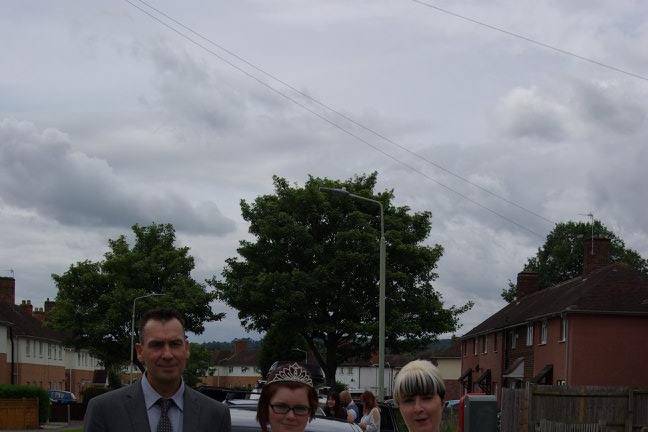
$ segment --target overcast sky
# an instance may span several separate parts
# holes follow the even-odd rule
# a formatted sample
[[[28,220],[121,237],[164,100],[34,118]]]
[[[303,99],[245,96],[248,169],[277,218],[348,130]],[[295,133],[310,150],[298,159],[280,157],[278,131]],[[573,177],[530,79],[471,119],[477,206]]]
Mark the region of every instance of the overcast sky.
[[[129,231],[133,223],[170,222],[177,228],[179,244],[189,246],[198,266],[193,275],[199,282],[221,272],[225,258],[235,255],[238,241],[248,236],[238,202],[271,192],[274,173],[302,185],[309,174],[343,179],[378,170],[380,190],[394,188],[397,204],[433,213],[431,242],[445,246],[436,284],[447,305],[475,301],[475,307],[463,317],[460,335],[503,306],[499,292],[543,242],[554,221],[585,220],[580,214],[591,212],[641,254],[648,256],[646,167],[648,163],[648,82],[534,45],[407,0],[324,0],[148,1],[152,5],[217,44],[404,147],[399,148],[325,110],[183,28],[175,27],[230,62],[371,144],[361,142],[268,88],[167,28],[124,1],[5,0],[0,7],[0,187],[0,270],[15,270],[17,300],[30,299],[37,307],[57,293],[50,274],[64,272],[76,260],[99,260],[107,249],[107,239]],[[648,3],[637,1],[428,0],[430,4],[643,76],[648,76]],[[207,331],[193,340],[227,340],[245,336],[235,312],[216,302],[213,310],[228,312],[224,321],[207,325]],[[534,216],[444,172],[411,151],[546,219]],[[441,186],[439,182],[493,211],[487,210]]]

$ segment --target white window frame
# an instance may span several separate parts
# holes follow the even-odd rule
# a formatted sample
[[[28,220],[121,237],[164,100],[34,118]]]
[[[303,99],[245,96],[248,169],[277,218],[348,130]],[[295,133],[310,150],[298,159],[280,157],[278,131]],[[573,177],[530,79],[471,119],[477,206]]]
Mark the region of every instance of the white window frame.
[[[31,349],[30,351],[30,340],[26,340],[26,357],[30,357],[31,354],[30,353]]]
[[[478,354],[478,341],[477,337],[474,337],[473,340],[473,352],[474,356],[477,356]]]
[[[533,323],[529,323],[531,324],[527,324],[526,344],[528,346],[532,346],[533,344],[533,333],[534,327]]]
[[[548,335],[548,323],[546,319],[542,321],[541,326],[540,344],[543,345],[547,343]]]
[[[515,329],[515,328],[511,330],[511,347],[512,349],[516,349],[517,345],[518,334],[517,329]]]
[[[493,352],[497,352],[498,351],[497,336],[497,332],[494,332],[493,335]]]
[[[563,342],[567,340],[568,326],[568,322],[566,317],[562,317],[561,324],[561,336],[562,336],[560,340],[561,341]]]
[[[482,338],[482,354],[487,354],[487,337],[488,336],[484,335],[480,338]]]

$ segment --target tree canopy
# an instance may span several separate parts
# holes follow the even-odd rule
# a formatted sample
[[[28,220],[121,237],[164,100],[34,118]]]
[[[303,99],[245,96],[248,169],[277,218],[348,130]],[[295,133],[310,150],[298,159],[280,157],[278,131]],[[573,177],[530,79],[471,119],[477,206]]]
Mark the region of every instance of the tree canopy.
[[[90,352],[99,358],[107,369],[128,364],[130,357],[130,331],[133,300],[137,297],[151,293],[163,294],[138,300],[136,307],[136,320],[148,309],[155,307],[171,307],[184,314],[186,321],[186,330],[196,333],[204,332],[204,322],[220,320],[224,314],[213,314],[209,303],[215,299],[215,293],[193,279],[190,274],[195,265],[187,247],[175,247],[175,230],[171,224],[152,224],[148,226],[133,225],[134,243],[132,248],[123,234],[115,240],[108,240],[109,250],[100,262],[82,261],[72,265],[65,273],[52,275],[58,289],[55,306],[47,323],[67,335],[66,343],[77,348],[89,348]]]
[[[310,177],[304,186],[290,185],[286,179],[274,176],[274,193],[257,197],[252,203],[241,200],[242,217],[249,222],[253,240],[241,240],[237,257],[228,258],[221,279],[214,277],[209,283],[215,287],[220,299],[239,311],[239,317],[245,328],[265,332],[277,327],[297,333],[302,337],[327,375],[328,384],[333,385],[338,363],[354,356],[368,356],[378,346],[378,301],[380,220],[378,206],[348,197],[328,194],[319,190],[321,186],[346,189],[350,192],[381,201],[385,210],[385,231],[387,256],[386,279],[386,346],[393,351],[409,350],[425,346],[439,334],[454,331],[458,326],[458,318],[471,304],[446,308],[432,283],[436,278],[435,267],[443,252],[442,246],[424,244],[431,230],[431,212],[411,212],[407,206],[395,206],[393,190],[374,193],[377,179],[377,172],[344,181]]]
[[[626,247],[622,239],[617,236],[608,228],[596,219],[593,223],[587,222],[575,222],[571,221],[559,223],[547,236],[545,243],[538,250],[535,256],[529,257],[522,271],[530,271],[539,273],[539,280],[540,288],[545,288],[581,275],[583,270],[583,241],[593,235],[610,238],[610,262],[623,262],[643,273],[648,275],[648,261],[640,256],[637,252]],[[508,287],[503,290],[500,296],[510,303],[516,298],[517,288],[515,284],[509,280]]]

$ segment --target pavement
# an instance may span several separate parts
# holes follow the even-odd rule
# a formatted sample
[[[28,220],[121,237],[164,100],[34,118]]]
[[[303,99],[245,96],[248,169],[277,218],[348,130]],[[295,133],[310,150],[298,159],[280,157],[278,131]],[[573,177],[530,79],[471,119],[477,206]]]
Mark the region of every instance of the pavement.
[[[40,432],[44,430],[63,431],[77,430],[83,427],[83,421],[73,421],[68,424],[67,422],[62,423],[58,423],[54,422],[43,424],[40,429],[18,430],[7,430],[2,432]]]

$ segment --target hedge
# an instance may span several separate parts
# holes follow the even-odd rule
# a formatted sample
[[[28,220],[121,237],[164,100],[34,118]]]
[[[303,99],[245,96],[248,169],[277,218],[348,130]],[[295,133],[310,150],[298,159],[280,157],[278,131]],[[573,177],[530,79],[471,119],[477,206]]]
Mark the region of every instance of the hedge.
[[[11,399],[34,398],[38,398],[39,400],[38,407],[39,405],[39,423],[46,423],[49,417],[50,407],[50,399],[46,390],[34,386],[22,385],[0,385],[0,399]]]

